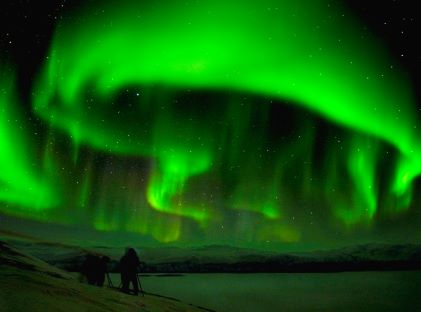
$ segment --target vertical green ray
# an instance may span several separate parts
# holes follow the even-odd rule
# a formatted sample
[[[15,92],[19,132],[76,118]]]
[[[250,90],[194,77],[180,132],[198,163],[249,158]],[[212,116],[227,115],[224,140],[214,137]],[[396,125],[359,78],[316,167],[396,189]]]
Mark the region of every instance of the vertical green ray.
[[[19,102],[16,96],[16,92],[14,84],[15,80],[11,70],[6,68],[1,68],[0,77],[0,201],[8,204],[8,206],[0,206],[5,212],[13,214],[21,213],[23,211],[34,211],[34,215],[37,216],[37,212],[41,212],[38,216],[40,219],[43,211],[54,207],[58,204],[59,200],[58,188],[53,186],[50,175],[53,165],[46,155],[44,155],[44,164],[38,161],[35,151],[31,146],[31,139],[29,136],[27,124],[19,110]],[[6,207],[18,205],[19,209],[11,208]]]
[[[413,110],[414,102],[412,92],[406,77],[390,57],[382,44],[362,29],[361,25],[348,14],[342,14],[346,7],[323,0],[246,2],[234,0],[230,1],[203,1],[192,4],[180,1],[168,1],[157,6],[124,0],[117,5],[110,3],[102,14],[91,14],[89,9],[81,13],[77,23],[65,20],[56,31],[48,59],[34,90],[34,111],[49,123],[68,132],[79,142],[112,152],[150,155],[153,147],[146,143],[139,147],[125,137],[128,133],[108,130],[102,126],[104,117],[98,118],[88,113],[87,104],[91,97],[87,96],[86,89],[92,90],[94,97],[101,99],[93,105],[105,105],[103,110],[108,111],[107,99],[127,85],[165,84],[176,88],[227,89],[255,93],[281,99],[288,99],[336,123],[363,132],[392,144],[402,153],[402,162],[398,166],[392,192],[402,197],[409,189],[413,179],[421,172],[421,146],[413,125],[417,122]],[[142,142],[146,138],[137,136]]]

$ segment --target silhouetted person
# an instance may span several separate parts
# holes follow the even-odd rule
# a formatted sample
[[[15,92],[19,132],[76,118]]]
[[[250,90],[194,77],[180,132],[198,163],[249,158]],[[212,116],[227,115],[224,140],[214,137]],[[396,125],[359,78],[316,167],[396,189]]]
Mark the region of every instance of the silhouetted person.
[[[95,282],[94,284],[101,287],[103,286],[105,280],[105,276],[107,272],[107,264],[110,259],[109,257],[105,256],[100,256],[102,257],[97,257],[97,261],[96,259],[97,264],[95,268],[94,269],[95,278]]]
[[[94,285],[102,287],[104,283],[105,277],[106,272],[107,274],[107,263],[110,259],[106,256],[102,256],[87,254],[84,262],[82,265],[81,273],[86,277],[87,281],[90,285]]]
[[[136,296],[139,292],[139,287],[137,277],[137,270],[140,264],[140,262],[135,250],[133,248],[129,248],[124,256],[121,258],[120,263],[121,278],[122,286],[122,291],[126,293],[130,292],[129,287],[131,282],[133,286],[133,291]]]
[[[91,285],[95,285],[96,284],[96,280],[95,267],[97,264],[96,258],[97,256],[91,254],[87,254],[84,261],[82,265],[81,272],[86,278],[88,283]]]

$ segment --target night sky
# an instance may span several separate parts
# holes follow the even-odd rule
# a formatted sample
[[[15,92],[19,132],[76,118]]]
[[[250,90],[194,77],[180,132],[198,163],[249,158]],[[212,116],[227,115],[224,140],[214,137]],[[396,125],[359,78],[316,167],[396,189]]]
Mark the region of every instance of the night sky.
[[[369,242],[421,242],[420,184],[418,177],[421,173],[420,94],[421,51],[417,44],[420,17],[413,1],[338,1],[219,1],[125,1],[16,1],[5,2],[0,5],[0,228],[66,242],[120,244],[173,244],[181,246],[219,244],[279,250],[321,248]]]

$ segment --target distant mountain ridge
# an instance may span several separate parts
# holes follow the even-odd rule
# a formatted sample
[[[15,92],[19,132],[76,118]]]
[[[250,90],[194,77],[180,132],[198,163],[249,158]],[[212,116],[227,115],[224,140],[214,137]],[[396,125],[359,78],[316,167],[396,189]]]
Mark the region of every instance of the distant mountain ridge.
[[[421,244],[382,244],[372,243],[336,249],[305,252],[295,252],[281,253],[220,245],[213,245],[195,248],[164,247],[160,248],[137,248],[142,262],[141,272],[146,273],[217,273],[288,272],[330,272],[376,270],[421,270]],[[87,253],[110,256],[111,260],[109,266],[110,272],[119,272],[118,263],[125,249],[120,248],[101,246],[87,249],[68,245],[40,242],[24,241],[17,239],[9,242],[20,249],[53,265],[69,271],[79,271]]]

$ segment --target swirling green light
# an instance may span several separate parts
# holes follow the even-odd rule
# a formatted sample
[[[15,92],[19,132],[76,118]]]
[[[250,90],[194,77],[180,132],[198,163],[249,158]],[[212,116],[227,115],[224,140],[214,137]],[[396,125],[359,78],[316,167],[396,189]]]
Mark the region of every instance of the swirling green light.
[[[31,141],[27,134],[28,128],[23,119],[19,110],[18,101],[14,85],[15,79],[10,69],[5,68],[1,68],[0,77],[0,202],[8,204],[1,209],[13,214],[18,215],[32,213],[33,217],[43,219],[43,211],[50,208],[56,207],[60,199],[57,190],[53,185],[50,174],[51,165],[46,158],[44,164],[38,161],[34,149],[30,149]]]
[[[342,198],[332,196],[328,201],[334,208],[335,216],[348,225],[371,222],[378,210],[377,159],[381,149],[374,146],[383,141],[395,147],[400,154],[390,192],[402,200],[397,211],[409,206],[412,181],[421,171],[421,148],[414,127],[417,121],[413,112],[413,98],[405,75],[398,70],[382,45],[361,29],[360,24],[350,16],[341,14],[345,8],[325,0],[289,1],[264,0],[257,2],[232,0],[195,2],[169,1],[156,5],[127,1],[108,5],[96,15],[89,9],[77,15],[76,19],[65,20],[56,31],[47,61],[34,88],[33,109],[44,121],[68,134],[77,146],[83,144],[108,153],[151,157],[153,164],[146,189],[147,202],[158,213],[179,217],[187,217],[205,225],[213,217],[215,209],[185,202],[183,198],[190,180],[218,170],[217,162],[227,163],[224,169],[242,165],[243,171],[230,175],[233,192],[226,200],[230,209],[260,213],[268,220],[280,220],[286,215],[283,206],[289,205],[293,199],[286,195],[286,185],[294,166],[303,166],[287,159],[293,153],[303,160],[309,152],[312,136],[308,135],[306,140],[260,160],[265,138],[264,117],[259,122],[261,134],[249,129],[252,114],[268,115],[264,108],[246,111],[226,101],[227,109],[220,109],[217,114],[211,111],[202,112],[199,120],[178,109],[188,101],[178,93],[193,90],[229,90],[289,101],[347,128],[364,133],[351,141],[346,155],[338,156],[338,163],[345,163],[347,183],[338,181],[343,178],[333,172],[321,179],[326,189],[338,183],[349,186],[347,195]],[[130,229],[145,233],[164,226],[122,221],[117,213],[108,214],[99,210],[94,221],[95,228],[105,230]],[[177,239],[180,233],[180,222],[176,219],[173,232],[156,231],[154,235],[166,241]],[[316,191],[309,186],[310,174],[301,172],[302,188],[312,197]],[[267,229],[284,229],[289,241],[300,236],[288,227],[271,226]],[[376,143],[367,146],[366,137]],[[263,168],[260,176],[254,171],[259,167]],[[246,149],[251,155],[241,156]]]

